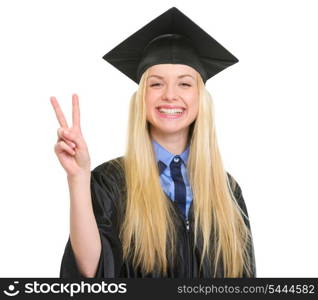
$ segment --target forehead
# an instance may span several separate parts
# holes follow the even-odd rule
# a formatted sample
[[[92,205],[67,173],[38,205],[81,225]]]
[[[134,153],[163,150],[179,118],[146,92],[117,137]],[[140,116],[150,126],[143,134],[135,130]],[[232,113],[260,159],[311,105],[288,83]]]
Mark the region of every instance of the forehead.
[[[196,76],[197,71],[193,68],[190,66],[182,64],[159,64],[151,66],[148,70],[148,77],[152,75],[157,75],[163,77],[170,76],[189,75],[195,78]]]

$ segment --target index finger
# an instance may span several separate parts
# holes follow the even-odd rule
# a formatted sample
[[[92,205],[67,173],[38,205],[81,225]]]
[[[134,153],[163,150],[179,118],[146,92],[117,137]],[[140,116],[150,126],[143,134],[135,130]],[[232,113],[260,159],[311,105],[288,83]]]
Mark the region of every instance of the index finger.
[[[55,111],[56,116],[61,127],[68,128],[68,125],[63,113],[56,98],[53,96],[51,96],[50,99],[52,105]]]

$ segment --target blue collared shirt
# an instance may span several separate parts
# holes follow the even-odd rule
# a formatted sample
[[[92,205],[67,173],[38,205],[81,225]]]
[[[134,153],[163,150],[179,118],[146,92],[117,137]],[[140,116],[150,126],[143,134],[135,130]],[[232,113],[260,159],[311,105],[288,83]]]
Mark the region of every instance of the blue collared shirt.
[[[173,180],[171,176],[170,168],[170,164],[175,155],[171,153],[152,138],[152,142],[157,161],[161,161],[167,166],[160,175],[160,179],[161,185],[163,189],[166,194],[171,200],[175,201],[174,188],[174,184]],[[186,217],[188,220],[188,214],[191,202],[193,197],[187,173],[187,163],[189,152],[189,144],[186,149],[183,153],[179,155],[182,158],[181,171],[186,188]]]

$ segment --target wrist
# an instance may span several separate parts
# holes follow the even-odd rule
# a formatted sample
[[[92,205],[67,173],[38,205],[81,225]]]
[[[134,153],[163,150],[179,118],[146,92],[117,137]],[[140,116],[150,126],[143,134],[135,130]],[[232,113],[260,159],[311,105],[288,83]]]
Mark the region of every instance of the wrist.
[[[86,172],[81,172],[74,175],[67,175],[67,179],[69,184],[74,183],[80,183],[88,181],[90,181],[91,173],[90,171],[84,171]]]

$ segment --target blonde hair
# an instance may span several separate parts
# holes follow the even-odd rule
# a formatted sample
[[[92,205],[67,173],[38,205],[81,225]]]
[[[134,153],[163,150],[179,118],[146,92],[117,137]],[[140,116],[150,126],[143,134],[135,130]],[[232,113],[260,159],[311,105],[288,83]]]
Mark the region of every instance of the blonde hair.
[[[217,142],[214,120],[214,111],[212,99],[203,82],[201,77],[197,72],[197,80],[199,95],[199,108],[197,118],[191,125],[189,137],[190,141],[190,148],[187,166],[189,179],[193,195],[194,229],[194,244],[196,245],[199,235],[203,242],[200,265],[200,269],[205,258],[214,266],[212,273],[216,276],[219,263],[223,266],[224,277],[242,277],[245,269],[249,277],[251,273],[251,265],[248,252],[251,240],[251,234],[243,218],[244,213],[235,199],[233,182],[230,182],[224,169]],[[124,156],[124,168],[127,191],[127,197],[124,221],[121,227],[120,236],[123,246],[123,253],[124,259],[132,259],[135,267],[140,266],[143,273],[157,272],[163,275],[167,275],[168,263],[168,255],[174,262],[176,243],[176,229],[173,221],[176,217],[173,207],[166,197],[161,186],[156,159],[154,152],[146,114],[145,93],[148,69],[141,78],[138,90],[132,96],[130,104],[126,152]]]

